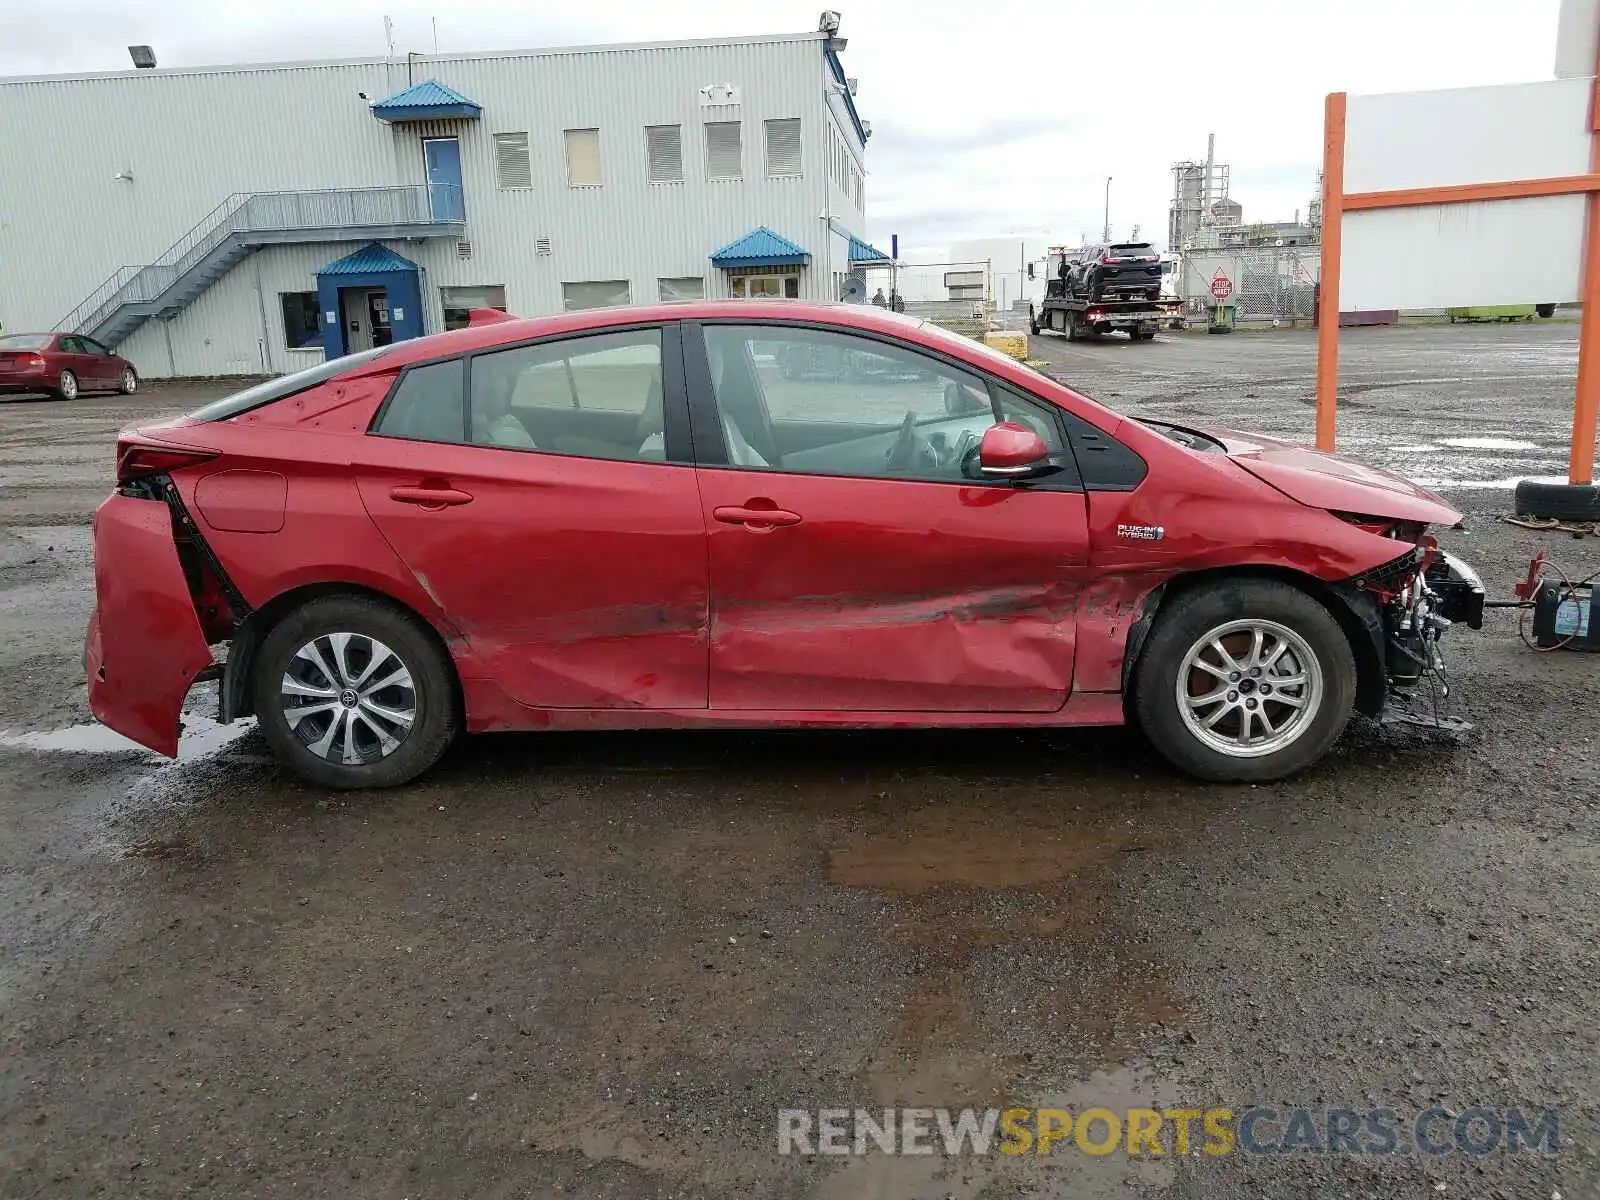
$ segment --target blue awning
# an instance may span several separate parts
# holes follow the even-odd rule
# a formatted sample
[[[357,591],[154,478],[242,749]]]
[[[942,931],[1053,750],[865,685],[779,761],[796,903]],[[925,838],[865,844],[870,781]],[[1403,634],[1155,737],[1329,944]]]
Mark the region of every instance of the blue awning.
[[[430,78],[376,102],[371,107],[372,114],[379,119],[391,123],[449,118],[477,119],[481,112],[481,106],[454,90]]]
[[[325,265],[317,271],[317,275],[366,275],[390,272],[417,272],[417,264],[376,242],[372,242],[353,253]]]
[[[851,235],[849,239],[848,260],[852,263],[887,263],[891,261],[890,257],[858,237]]]
[[[762,225],[750,233],[712,253],[709,258],[716,267],[726,269],[761,266],[803,265],[809,262],[810,256],[804,249]]]

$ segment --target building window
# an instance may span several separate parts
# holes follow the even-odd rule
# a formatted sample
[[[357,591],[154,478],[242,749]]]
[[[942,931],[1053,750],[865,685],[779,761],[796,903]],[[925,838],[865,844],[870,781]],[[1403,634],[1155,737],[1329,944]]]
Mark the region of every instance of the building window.
[[[709,122],[705,124],[706,154],[706,173],[709,180],[742,179],[742,144],[741,123],[737,121],[725,122]]]
[[[734,298],[745,299],[797,299],[799,295],[799,285],[798,274],[762,275],[736,276],[730,280],[731,293]]]
[[[569,186],[576,187],[602,185],[599,133],[597,128],[564,130],[564,134]]]
[[[445,330],[452,330],[466,327],[470,322],[470,310],[477,308],[490,308],[503,312],[507,311],[504,285],[484,285],[480,286],[456,286],[440,288]]]
[[[681,129],[679,125],[646,126],[647,161],[648,179],[650,183],[675,183],[684,181]]]
[[[571,311],[627,305],[631,303],[630,288],[627,280],[563,282],[562,286],[563,304],[565,311]]]
[[[497,186],[502,189],[527,189],[532,187],[528,132],[495,133],[494,140]]]
[[[697,300],[705,297],[705,280],[701,277],[663,277],[658,279],[659,299],[665,301]]]
[[[801,133],[801,119],[797,118],[768,119],[764,123],[766,154],[766,173],[768,177],[799,176],[802,172]]]
[[[290,349],[320,349],[322,345],[322,336],[320,324],[320,309],[317,292],[280,293],[285,345]]]

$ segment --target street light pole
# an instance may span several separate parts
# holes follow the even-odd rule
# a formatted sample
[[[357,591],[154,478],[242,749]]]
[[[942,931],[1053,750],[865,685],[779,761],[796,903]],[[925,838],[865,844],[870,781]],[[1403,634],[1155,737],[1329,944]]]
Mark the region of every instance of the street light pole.
[[[1111,227],[1109,217],[1109,194],[1112,181],[1112,177],[1108,176],[1106,180],[1105,195],[1105,210],[1103,234],[1103,241],[1109,244],[1111,236]]]

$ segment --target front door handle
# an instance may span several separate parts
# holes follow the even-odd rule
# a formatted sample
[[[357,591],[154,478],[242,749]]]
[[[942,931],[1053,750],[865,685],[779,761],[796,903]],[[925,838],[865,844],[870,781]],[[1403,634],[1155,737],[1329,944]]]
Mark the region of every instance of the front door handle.
[[[402,503],[412,504],[431,509],[438,509],[470,503],[474,497],[469,493],[446,486],[408,486],[402,485],[391,488],[390,495],[392,500]]]
[[[764,532],[773,528],[798,525],[802,519],[799,514],[772,506],[747,504],[739,506],[719,506],[714,508],[712,515],[717,521],[727,524],[743,525],[754,532]]]

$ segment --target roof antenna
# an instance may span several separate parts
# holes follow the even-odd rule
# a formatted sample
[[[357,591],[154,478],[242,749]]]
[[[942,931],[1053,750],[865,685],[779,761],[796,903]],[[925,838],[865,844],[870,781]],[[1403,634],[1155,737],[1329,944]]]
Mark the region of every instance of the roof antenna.
[[[393,58],[395,54],[395,46],[393,32],[393,24],[391,16],[385,15],[383,19],[384,31],[389,57]]]
[[[436,56],[439,52],[438,32],[437,23],[437,16],[431,18],[433,39],[433,51]]]

